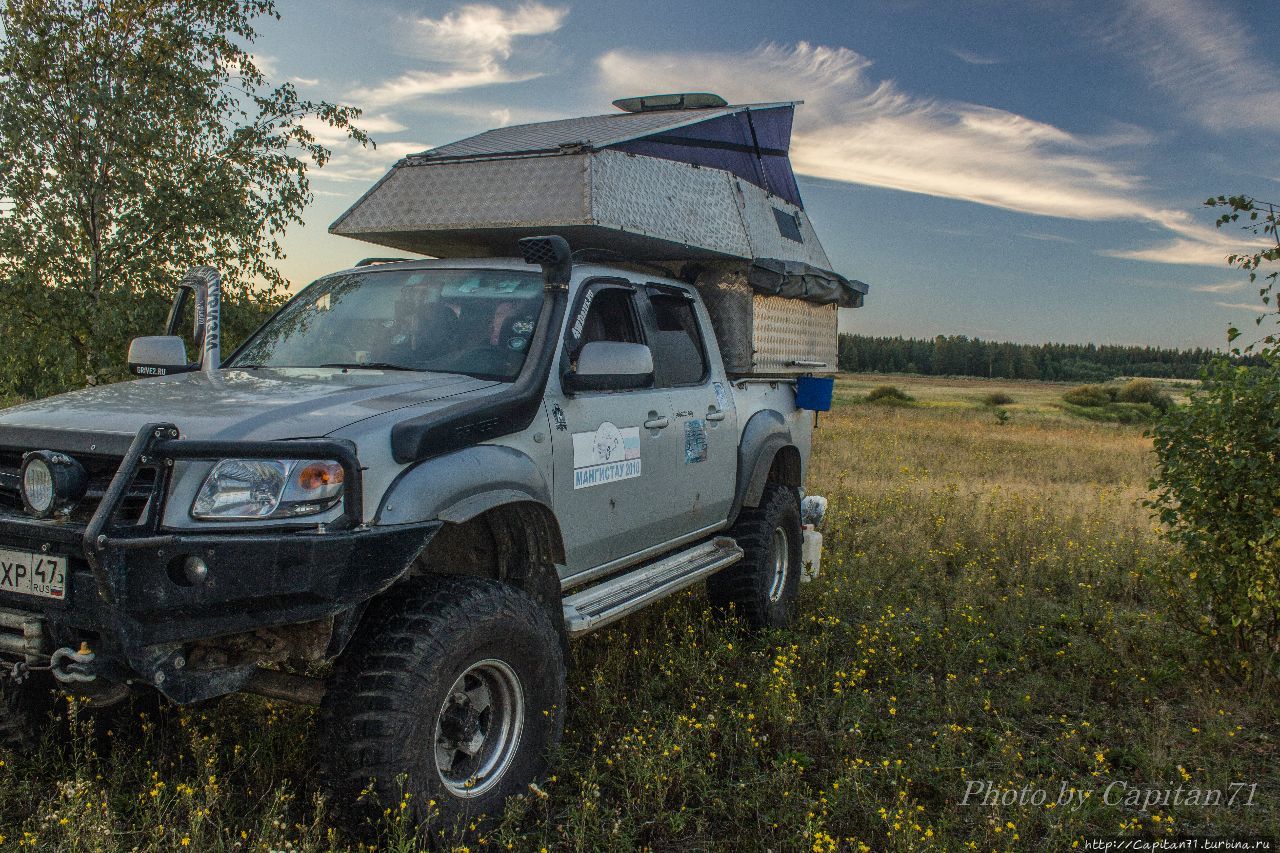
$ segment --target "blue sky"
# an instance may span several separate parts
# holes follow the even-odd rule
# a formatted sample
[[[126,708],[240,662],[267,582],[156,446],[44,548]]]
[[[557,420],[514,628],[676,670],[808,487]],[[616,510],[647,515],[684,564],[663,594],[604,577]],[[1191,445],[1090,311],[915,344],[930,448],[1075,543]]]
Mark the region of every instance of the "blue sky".
[[[872,283],[866,306],[841,318],[844,330],[887,335],[964,334],[992,339],[1220,346],[1229,322],[1248,323],[1258,313],[1256,289],[1223,261],[1254,238],[1237,231],[1216,231],[1203,199],[1226,192],[1280,201],[1280,75],[1268,56],[1280,30],[1269,4],[1212,0],[1071,0],[818,2],[480,2],[280,0],[281,21],[264,21],[254,52],[273,79],[291,79],[306,96],[359,105],[378,149],[365,151],[334,138],[335,158],[312,178],[316,196],[303,226],[288,233],[283,271],[297,286],[377,250],[327,233],[327,226],[399,157],[500,125],[607,112],[614,97],[674,91],[713,91],[734,102],[800,99],[791,154],[807,208],[838,272]]]

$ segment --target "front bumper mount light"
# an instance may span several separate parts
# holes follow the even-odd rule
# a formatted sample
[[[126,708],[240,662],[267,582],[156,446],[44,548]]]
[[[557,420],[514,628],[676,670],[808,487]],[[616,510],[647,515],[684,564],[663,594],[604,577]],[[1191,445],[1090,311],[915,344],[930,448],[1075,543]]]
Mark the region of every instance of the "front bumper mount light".
[[[88,479],[87,472],[78,462],[65,454],[46,450],[37,450],[24,455],[20,476],[21,484],[20,491],[22,500],[27,513],[37,518],[48,518],[56,514],[68,512],[86,493]]]

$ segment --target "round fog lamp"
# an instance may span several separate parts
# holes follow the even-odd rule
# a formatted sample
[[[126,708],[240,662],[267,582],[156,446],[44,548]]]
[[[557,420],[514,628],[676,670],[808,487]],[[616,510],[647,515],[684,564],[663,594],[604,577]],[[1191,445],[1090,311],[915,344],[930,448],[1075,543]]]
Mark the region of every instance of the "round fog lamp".
[[[21,496],[28,513],[39,518],[45,518],[69,508],[84,495],[87,484],[87,474],[80,464],[66,455],[49,451],[35,451],[25,455],[21,475]]]

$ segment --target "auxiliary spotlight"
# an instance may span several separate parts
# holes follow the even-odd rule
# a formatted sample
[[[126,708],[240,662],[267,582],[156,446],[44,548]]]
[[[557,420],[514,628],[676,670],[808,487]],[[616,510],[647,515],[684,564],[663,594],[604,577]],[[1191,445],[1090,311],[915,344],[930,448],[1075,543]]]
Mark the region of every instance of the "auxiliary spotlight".
[[[86,471],[77,461],[61,453],[43,450],[25,454],[21,471],[21,496],[28,514],[38,518],[47,518],[56,513],[67,511],[85,495],[88,477]]]

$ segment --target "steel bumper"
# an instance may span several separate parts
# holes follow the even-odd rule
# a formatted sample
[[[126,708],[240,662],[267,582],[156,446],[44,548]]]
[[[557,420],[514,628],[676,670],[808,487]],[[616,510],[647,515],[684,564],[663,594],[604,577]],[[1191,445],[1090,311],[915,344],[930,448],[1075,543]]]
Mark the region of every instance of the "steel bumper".
[[[371,527],[362,524],[360,468],[351,444],[337,441],[273,442],[198,442],[178,440],[176,429],[163,424],[144,427],[130,447],[93,518],[85,525],[38,520],[0,509],[0,546],[68,556],[67,592],[63,599],[47,599],[0,591],[0,610],[40,618],[50,650],[88,642],[94,652],[93,675],[108,682],[139,681],[154,685],[175,702],[193,702],[241,689],[253,673],[253,663],[203,671],[188,665],[188,648],[191,642],[334,617],[336,626],[352,625],[363,604],[398,581],[440,527],[441,522]],[[237,533],[163,530],[159,523],[168,477],[157,477],[152,509],[140,523],[122,528],[114,523],[115,511],[141,464],[171,466],[173,459],[225,457],[335,458],[345,469],[347,487],[342,518],[337,523]],[[182,570],[189,558],[199,558],[208,569],[197,581]]]

